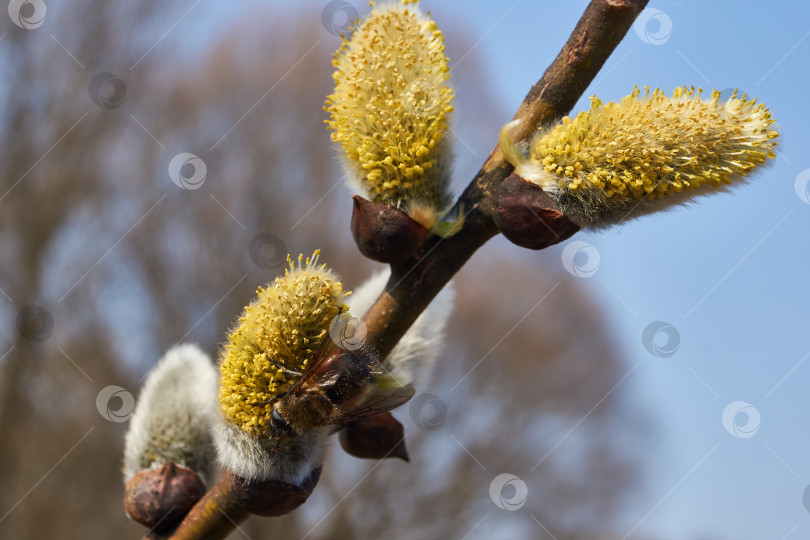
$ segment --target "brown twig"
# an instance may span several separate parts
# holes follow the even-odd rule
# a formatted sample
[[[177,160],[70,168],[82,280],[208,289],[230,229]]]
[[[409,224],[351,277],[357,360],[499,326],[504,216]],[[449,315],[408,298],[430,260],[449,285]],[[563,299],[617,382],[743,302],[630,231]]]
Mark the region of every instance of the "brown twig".
[[[230,471],[226,471],[205,495],[202,499],[195,504],[170,538],[175,539],[214,539],[225,538],[236,526],[240,522],[248,517],[249,512],[238,503],[237,497],[232,485],[234,477]]]
[[[392,267],[392,275],[385,291],[364,318],[369,331],[367,341],[384,356],[388,354],[419,315],[477,249],[499,232],[492,218],[491,194],[509,175],[512,169],[496,146],[456,204],[456,209],[466,212],[463,230],[448,239],[430,237],[417,257]],[[513,141],[520,142],[540,126],[557,120],[569,112],[624,36],[648,0],[592,0],[565,45],[542,77],[531,89],[513,117],[522,121],[512,131]]]
[[[464,228],[451,238],[430,237],[416,257],[392,266],[392,275],[383,293],[364,317],[368,330],[367,343],[386,356],[431,301],[480,246],[499,232],[492,218],[491,194],[512,171],[496,145],[478,173],[456,203],[456,209],[465,212]],[[543,76],[530,90],[514,117],[523,121],[511,132],[515,143],[523,140],[539,126],[556,120],[569,112],[624,36],[648,0],[592,0],[565,45]],[[233,475],[227,471],[208,493],[194,506],[171,538],[181,540],[223,538],[250,513],[239,504],[233,490]]]

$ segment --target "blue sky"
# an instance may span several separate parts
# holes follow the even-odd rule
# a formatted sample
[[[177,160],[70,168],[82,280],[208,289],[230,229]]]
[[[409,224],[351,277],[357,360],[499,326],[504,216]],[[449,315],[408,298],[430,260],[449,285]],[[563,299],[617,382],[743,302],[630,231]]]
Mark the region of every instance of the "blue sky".
[[[592,93],[607,101],[621,99],[636,84],[671,90],[683,84],[721,90],[737,87],[769,105],[781,135],[777,159],[734,194],[707,198],[689,208],[647,217],[603,233],[580,233],[573,239],[591,244],[574,259],[577,265],[598,252],[598,268],[582,282],[602,302],[609,325],[624,355],[629,375],[618,391],[633,394],[633,401],[649,411],[657,440],[644,489],[646,497],[624,517],[631,538],[648,533],[657,538],[797,539],[810,537],[810,513],[801,499],[810,482],[810,409],[806,406],[810,376],[809,290],[810,258],[803,232],[810,228],[810,142],[807,71],[810,66],[810,6],[799,2],[653,0],[574,110],[584,110]],[[510,115],[557,53],[588,2],[541,1],[475,2],[456,0],[422,0],[450,41],[460,29],[475,43],[475,55],[462,60],[482,62],[498,101],[491,106]],[[210,5],[191,15],[185,24],[224,24],[251,10],[244,4],[238,12]],[[645,329],[659,320],[669,331],[656,334],[651,344],[642,342]],[[321,10],[326,1],[306,0],[284,9]],[[562,261],[565,244],[533,256]],[[366,2],[351,2],[361,14],[367,9]],[[460,174],[459,187],[469,177]]]
[[[652,456],[647,490],[649,507],[629,512],[628,525],[662,538],[710,537],[744,539],[810,537],[810,517],[801,497],[810,482],[807,423],[810,419],[804,397],[810,371],[810,338],[806,330],[810,260],[801,233],[810,223],[810,206],[796,192],[796,179],[810,164],[805,150],[809,142],[806,75],[810,53],[807,7],[799,4],[739,2],[651,1],[646,24],[635,27],[618,47],[586,94],[613,101],[628,93],[634,83],[670,90],[683,83],[722,90],[735,86],[766,102],[777,120],[781,137],[777,160],[731,196],[711,197],[690,208],[644,218],[608,232],[576,236],[599,250],[599,268],[587,283],[603,303],[630,367],[639,365],[626,382],[641,396],[636,401],[652,411],[660,455]],[[512,28],[492,32],[480,49],[492,69],[521,82],[498,87],[503,100],[517,104],[534,75],[551,57],[545,52],[533,70],[523,70],[515,53],[538,20],[559,21],[533,49],[555,51],[585,3],[520,3],[502,24]],[[677,351],[669,358],[653,357],[642,344],[643,330],[654,321],[665,321],[677,330]],[[723,425],[723,410],[737,401],[748,403],[759,413],[758,430],[749,438],[734,437]],[[498,13],[492,5],[484,20],[469,20],[481,32]],[[745,428],[748,419],[742,404],[735,407],[737,428]],[[588,106],[584,98],[575,110]]]

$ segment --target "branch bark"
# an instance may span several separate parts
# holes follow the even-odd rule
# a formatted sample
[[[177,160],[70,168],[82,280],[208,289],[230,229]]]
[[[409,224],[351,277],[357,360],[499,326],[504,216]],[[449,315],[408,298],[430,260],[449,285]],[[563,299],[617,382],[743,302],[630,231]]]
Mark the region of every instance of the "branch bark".
[[[455,210],[463,210],[466,215],[463,230],[449,238],[430,237],[416,258],[392,266],[392,274],[385,291],[364,318],[369,332],[367,341],[385,357],[430,302],[480,246],[499,232],[492,218],[491,194],[512,172],[497,144],[475,177],[456,203]],[[649,0],[592,0],[565,45],[539,81],[535,83],[513,117],[522,121],[511,132],[515,143],[522,141],[540,126],[558,120],[570,111],[629,29],[636,17]]]
[[[368,329],[367,342],[383,356],[387,356],[406,331],[432,300],[474,253],[499,231],[492,218],[491,195],[512,170],[496,145],[475,177],[456,202],[455,210],[465,212],[464,228],[451,238],[430,237],[415,257],[392,266],[392,274],[385,290],[364,317]],[[570,111],[629,29],[636,17],[647,4],[649,0],[592,0],[561,51],[542,77],[530,90],[513,118],[523,120],[511,133],[517,143],[529,136],[537,127],[559,119]],[[226,472],[212,488],[190,511],[171,538],[181,540],[224,538],[241,521],[250,514],[238,502],[232,487],[232,473]]]
[[[236,494],[232,487],[234,476],[230,471],[226,471],[203,497],[194,505],[180,525],[169,538],[176,539],[216,539],[225,538],[238,524],[249,516],[249,512],[238,503]]]

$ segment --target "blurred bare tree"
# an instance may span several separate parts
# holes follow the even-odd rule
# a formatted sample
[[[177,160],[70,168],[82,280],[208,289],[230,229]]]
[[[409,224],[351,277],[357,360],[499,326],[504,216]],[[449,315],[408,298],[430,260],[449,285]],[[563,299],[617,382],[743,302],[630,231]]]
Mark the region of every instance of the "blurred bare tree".
[[[262,8],[220,32],[171,30],[189,8],[148,1],[98,3],[80,0],[50,4],[42,27],[28,30],[4,20],[0,131],[5,156],[0,165],[0,479],[0,538],[102,537],[137,538],[145,532],[123,515],[120,462],[128,408],[127,391],[136,397],[139,383],[164,350],[180,340],[192,340],[215,356],[222,335],[257,288],[283,270],[285,254],[323,249],[323,257],[355,287],[373,268],[356,251],[348,230],[350,205],[323,121],[322,103],[330,88],[330,56],[340,39],[322,25],[320,12],[294,18],[278,8]],[[487,246],[457,278],[458,303],[446,349],[428,398],[395,413],[405,422],[413,462],[364,463],[335,451],[309,504],[283,519],[251,519],[241,527],[253,538],[332,538],[392,536],[399,538],[486,537],[611,538],[621,506],[631,495],[639,458],[638,419],[618,396],[607,396],[630,368],[618,359],[597,308],[546,254],[526,256],[498,241]],[[459,177],[467,180],[483,159],[507,113],[493,110],[482,70],[460,29],[447,28],[449,57],[465,59],[453,71],[457,92]],[[515,513],[499,509],[490,497],[490,482],[501,473],[513,473],[529,487],[525,506]],[[197,155],[208,168],[200,189],[180,189],[167,174],[170,160],[183,151]],[[108,402],[96,398],[110,384],[123,388]]]

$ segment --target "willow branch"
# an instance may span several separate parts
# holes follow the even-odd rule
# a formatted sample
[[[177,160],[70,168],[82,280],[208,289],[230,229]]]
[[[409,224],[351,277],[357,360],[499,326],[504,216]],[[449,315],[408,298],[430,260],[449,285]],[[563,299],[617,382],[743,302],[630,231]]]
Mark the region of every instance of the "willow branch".
[[[191,509],[175,532],[171,535],[171,539],[216,539],[225,538],[239,523],[247,518],[250,513],[238,503],[235,492],[232,487],[233,477],[231,471],[226,471],[206,494]]]
[[[450,238],[430,237],[416,257],[392,266],[392,274],[385,290],[364,317],[368,330],[367,343],[375,348],[383,357],[389,354],[398,341],[431,301],[473,254],[478,249],[499,232],[492,218],[492,209],[489,199],[494,190],[510,174],[512,169],[496,146],[472,181],[457,201],[454,209],[465,212],[464,229]],[[514,117],[523,121],[511,132],[515,143],[523,140],[539,126],[556,120],[569,113],[649,0],[592,0],[565,45],[543,76],[530,90]],[[241,521],[249,515],[234,495],[232,474],[228,471],[191,510],[171,538],[181,540],[224,538]]]
[[[392,267],[392,274],[384,292],[364,318],[369,331],[367,341],[385,357],[430,302],[472,255],[480,247],[499,232],[492,218],[491,194],[512,171],[497,145],[455,205],[455,210],[464,212],[465,218],[463,230],[449,238],[430,237],[416,258]],[[539,81],[535,83],[513,117],[521,121],[511,132],[514,142],[520,142],[541,126],[559,119],[570,111],[620,42],[648,0],[592,0],[565,45]]]

